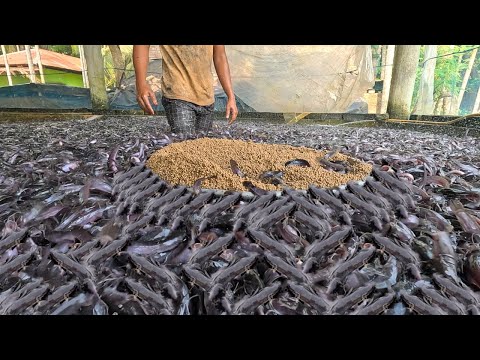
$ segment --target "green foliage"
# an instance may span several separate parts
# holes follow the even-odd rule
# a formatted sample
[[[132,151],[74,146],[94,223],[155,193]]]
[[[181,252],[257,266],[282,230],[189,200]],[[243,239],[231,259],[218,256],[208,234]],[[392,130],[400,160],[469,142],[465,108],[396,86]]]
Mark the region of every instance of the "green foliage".
[[[108,46],[102,46],[102,53],[104,57],[105,79],[106,85],[109,90],[115,88],[115,69],[112,56],[110,50]],[[131,77],[134,73],[133,60],[133,45],[119,45],[125,62],[125,78]]]
[[[73,45],[48,45],[48,50],[55,52],[60,53],[67,55],[73,56],[79,56],[78,53],[78,46]],[[74,54],[74,50],[73,47],[76,47],[76,55]]]
[[[72,50],[72,54],[71,55],[75,57],[80,57],[79,46],[77,45],[71,45]]]
[[[455,97],[459,95],[464,75],[471,55],[471,51],[465,52],[461,52],[479,45],[445,45],[438,46],[438,50],[434,78],[434,103],[444,94],[447,93]],[[418,90],[421,76],[423,69],[423,65],[428,61],[433,61],[424,58],[425,52],[425,48],[423,45],[421,48],[419,64],[417,71],[412,107],[416,102],[418,98]],[[480,83],[480,79],[470,79],[467,85],[466,92],[474,91],[479,87],[475,84]],[[480,60],[478,55],[474,66],[480,66]]]
[[[435,71],[434,98],[436,99],[441,96],[443,91],[448,91],[453,96],[458,96],[465,71],[468,66],[468,61],[471,54],[470,52],[464,53],[460,53],[449,55],[447,54],[463,51],[472,47],[473,46],[455,45],[453,49],[448,46],[438,46],[438,56],[443,56],[439,58],[438,57]]]

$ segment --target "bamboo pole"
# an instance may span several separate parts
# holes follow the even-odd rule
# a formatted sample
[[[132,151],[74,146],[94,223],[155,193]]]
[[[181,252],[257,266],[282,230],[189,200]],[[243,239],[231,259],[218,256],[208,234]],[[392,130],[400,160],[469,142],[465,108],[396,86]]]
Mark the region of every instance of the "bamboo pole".
[[[82,45],[78,45],[79,49],[80,59],[81,63],[82,73],[83,84],[84,88],[88,88],[89,86],[88,78],[87,73],[87,69],[85,59],[84,46]]]
[[[35,45],[36,55],[36,59],[37,65],[39,69],[40,79],[41,77],[41,83],[45,84],[45,79],[44,75],[43,66],[41,59],[40,48],[39,50],[39,45]]]
[[[381,69],[380,80],[384,80],[385,76],[385,69],[387,53],[387,45],[380,45],[381,47]]]
[[[390,88],[392,77],[393,66],[395,51],[395,45],[386,45],[384,68],[382,93],[381,96],[381,109],[380,113],[385,114],[387,110],[388,101],[390,92]]]
[[[7,77],[9,86],[11,86],[13,85],[12,76],[10,70],[8,59],[5,46],[1,44],[1,48],[4,60]]]
[[[25,50],[27,58],[27,61],[29,69],[30,76],[30,80],[32,83],[36,83],[36,79],[35,72],[32,59],[31,50],[30,45],[25,45]]]

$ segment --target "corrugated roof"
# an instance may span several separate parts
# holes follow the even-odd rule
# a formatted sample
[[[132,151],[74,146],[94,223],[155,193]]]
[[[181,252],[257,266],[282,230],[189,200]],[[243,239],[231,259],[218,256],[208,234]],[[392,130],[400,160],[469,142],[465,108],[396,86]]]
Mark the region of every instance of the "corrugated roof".
[[[40,49],[41,62],[45,68],[51,68],[71,71],[76,72],[81,72],[81,62],[79,58],[43,49]],[[28,67],[27,59],[25,50],[22,51],[7,53],[8,62],[11,68],[20,67]],[[33,47],[31,51],[33,63],[36,65],[36,51]],[[3,56],[0,56],[0,71],[4,70],[5,65]]]

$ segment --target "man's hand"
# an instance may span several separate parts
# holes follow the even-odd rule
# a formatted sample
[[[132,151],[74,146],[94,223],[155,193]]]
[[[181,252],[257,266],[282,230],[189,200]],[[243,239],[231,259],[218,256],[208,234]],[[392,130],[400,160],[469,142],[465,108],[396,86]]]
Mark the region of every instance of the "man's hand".
[[[147,113],[154,115],[154,111],[151,105],[150,100],[151,98],[151,100],[154,105],[158,105],[157,100],[155,94],[152,90],[148,83],[145,82],[145,83],[139,86],[137,84],[137,101],[140,107]]]
[[[228,101],[226,107],[226,119],[232,118],[229,121],[229,125],[233,123],[236,119],[238,114],[238,110],[236,104],[235,97],[232,86],[231,80],[230,71],[224,45],[213,45],[213,55],[214,65],[220,82],[228,98]]]
[[[229,98],[227,103],[226,106],[226,118],[229,119],[231,115],[231,118],[228,123],[229,125],[231,124],[236,120],[238,113],[238,111],[236,103],[235,98]]]
[[[133,45],[133,61],[135,72],[136,79],[137,101],[140,107],[147,113],[154,115],[154,111],[150,103],[150,98],[153,104],[157,105],[156,97],[154,93],[149,85],[146,81],[147,72],[149,60],[149,51],[150,45]]]

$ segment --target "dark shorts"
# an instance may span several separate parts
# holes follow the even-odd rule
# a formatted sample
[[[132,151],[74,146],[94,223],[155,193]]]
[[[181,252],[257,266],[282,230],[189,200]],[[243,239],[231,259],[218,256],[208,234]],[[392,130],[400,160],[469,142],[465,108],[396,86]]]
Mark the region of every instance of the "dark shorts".
[[[213,118],[214,104],[203,106],[197,105],[186,101],[162,97],[162,104],[165,110],[167,119],[173,133],[182,134],[193,134],[197,132],[207,132],[212,128]]]

